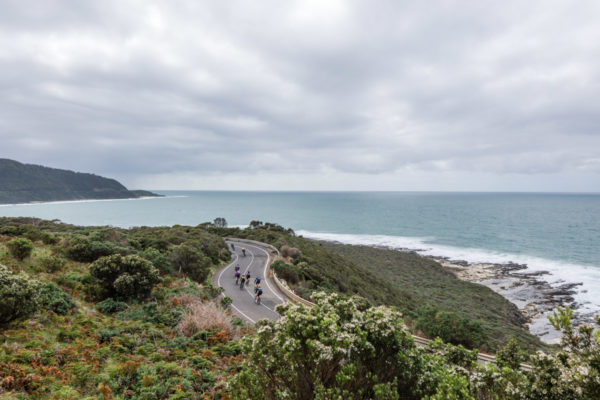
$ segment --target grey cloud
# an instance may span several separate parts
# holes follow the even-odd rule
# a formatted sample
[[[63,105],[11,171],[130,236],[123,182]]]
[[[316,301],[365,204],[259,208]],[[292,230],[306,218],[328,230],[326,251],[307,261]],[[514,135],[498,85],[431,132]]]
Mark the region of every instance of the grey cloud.
[[[143,181],[154,175],[273,173],[284,174],[331,172],[355,174],[385,175],[403,171],[484,172],[498,175],[599,172],[600,104],[597,100],[600,63],[599,29],[594,18],[600,9],[596,2],[582,2],[576,7],[560,2],[480,2],[472,4],[442,1],[403,5],[393,1],[220,3],[183,1],[169,2],[102,2],[50,1],[35,5],[8,1],[0,18],[0,129],[3,157]]]

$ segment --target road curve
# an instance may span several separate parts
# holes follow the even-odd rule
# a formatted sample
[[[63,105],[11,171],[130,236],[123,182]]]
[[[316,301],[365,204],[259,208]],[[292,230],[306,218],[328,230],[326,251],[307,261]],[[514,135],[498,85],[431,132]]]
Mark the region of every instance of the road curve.
[[[250,323],[255,323],[262,319],[276,320],[281,316],[275,311],[275,307],[288,299],[268,280],[269,253],[261,247],[233,241],[226,241],[233,255],[233,259],[231,263],[216,272],[213,276],[213,285],[225,289],[224,294],[233,300],[231,307],[236,314]],[[240,271],[244,274],[249,271],[251,275],[250,284],[241,289],[235,282],[234,272],[236,264],[240,266]],[[260,275],[263,292],[260,305],[254,302],[254,279]],[[242,255],[242,248],[246,248],[246,255]],[[230,248],[233,243],[235,249]]]

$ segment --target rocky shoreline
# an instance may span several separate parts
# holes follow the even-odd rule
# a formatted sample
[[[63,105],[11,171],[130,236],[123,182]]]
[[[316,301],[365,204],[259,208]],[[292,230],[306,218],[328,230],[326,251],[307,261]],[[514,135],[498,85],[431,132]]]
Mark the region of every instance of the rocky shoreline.
[[[509,262],[505,264],[479,263],[471,263],[461,260],[453,260],[443,257],[428,256],[428,258],[435,260],[454,274],[457,278],[487,286],[516,305],[528,321],[528,328],[531,333],[537,336],[546,343],[557,343],[560,339],[560,333],[553,328],[546,317],[559,306],[568,306],[574,310],[574,325],[592,321],[592,316],[576,312],[581,307],[574,297],[577,292],[576,288],[582,285],[582,283],[562,283],[553,286],[541,278],[550,273],[546,271],[539,271],[525,272],[527,265]]]

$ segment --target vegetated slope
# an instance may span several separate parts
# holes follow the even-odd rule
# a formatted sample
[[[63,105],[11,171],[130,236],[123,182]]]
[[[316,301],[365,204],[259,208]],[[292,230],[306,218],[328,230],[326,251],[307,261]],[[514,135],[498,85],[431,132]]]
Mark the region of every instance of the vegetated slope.
[[[145,196],[159,196],[150,192],[144,191],[130,191],[116,180],[102,177],[97,175],[28,164],[24,164],[8,159],[0,159],[0,204],[21,203],[25,202],[94,199],[106,199],[135,198]]]
[[[361,246],[354,246],[315,241],[293,235],[291,231],[269,223],[257,226],[253,229],[212,228],[215,233],[248,238],[267,242],[279,248],[285,244],[300,249],[301,254],[289,268],[291,275],[298,276],[298,283],[293,285],[296,292],[308,299],[313,290],[331,290],[346,294],[358,294],[377,304],[396,306],[402,311],[413,326],[449,329],[447,340],[492,351],[505,343],[508,337],[513,336],[523,345],[531,349],[545,348],[544,344],[524,327],[525,320],[515,305],[485,286],[459,280],[434,261],[416,254]]]
[[[409,294],[414,301],[406,311],[416,318],[429,306],[441,311],[455,313],[462,317],[479,321],[494,348],[506,342],[506,336],[514,336],[522,343],[534,348],[544,347],[538,338],[528,333],[523,325],[526,321],[516,306],[506,299],[485,286],[457,279],[452,273],[444,269],[439,263],[415,253],[363,246],[345,245],[337,243],[323,242],[323,246],[345,257],[350,258],[360,266],[374,275],[391,283]]]
[[[80,227],[31,218],[0,218],[0,283],[11,277],[20,284],[0,288],[0,399],[72,399],[95,398],[176,399],[223,398],[226,382],[240,361],[241,347],[236,338],[248,331],[245,323],[216,306],[219,291],[206,283],[195,281],[185,271],[192,267],[204,270],[221,266],[231,258],[223,239],[197,227],[115,229],[107,227]],[[94,260],[113,260],[121,255],[127,260],[136,259],[137,264],[151,262],[160,272],[160,281],[153,286],[150,294],[143,299],[133,293],[131,298],[122,290],[119,298],[106,298],[93,271]],[[20,261],[11,251],[11,244],[18,241],[33,241],[33,252]],[[41,288],[40,295],[35,301],[24,296],[26,286]],[[175,263],[183,264],[184,272],[179,273]],[[138,269],[129,278],[144,272]],[[182,248],[188,249],[182,259]]]

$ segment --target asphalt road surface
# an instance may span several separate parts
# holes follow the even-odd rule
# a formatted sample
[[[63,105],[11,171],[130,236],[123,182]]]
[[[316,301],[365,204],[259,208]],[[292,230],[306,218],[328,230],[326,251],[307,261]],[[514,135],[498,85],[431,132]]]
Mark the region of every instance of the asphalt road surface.
[[[225,288],[224,295],[230,297],[233,301],[231,307],[235,313],[249,322],[254,323],[262,319],[268,319],[275,320],[279,318],[279,314],[275,311],[275,307],[288,299],[276,288],[273,282],[267,278],[269,253],[262,248],[244,243],[240,243],[233,241],[227,241],[228,245],[233,254],[233,259],[232,263],[218,271],[213,277],[213,285]],[[235,265],[240,265],[240,271],[244,274],[249,271],[251,275],[250,283],[242,289],[235,282]],[[261,304],[255,304],[254,280],[257,276],[261,276],[261,285],[263,292],[261,299]],[[242,248],[246,248],[246,255],[242,255]],[[230,248],[233,243],[235,250]]]

